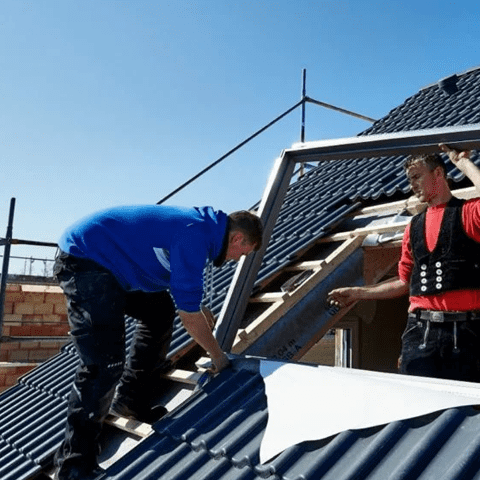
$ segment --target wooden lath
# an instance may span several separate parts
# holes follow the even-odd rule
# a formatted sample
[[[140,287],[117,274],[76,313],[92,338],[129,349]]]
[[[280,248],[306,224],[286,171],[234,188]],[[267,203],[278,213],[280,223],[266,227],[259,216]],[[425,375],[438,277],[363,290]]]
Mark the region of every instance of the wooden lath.
[[[324,237],[320,239],[318,243],[326,243],[331,242],[342,241],[349,238],[355,238],[359,236],[365,237],[371,234],[380,234],[396,232],[403,232],[406,226],[410,223],[410,219],[402,222],[394,223],[395,224],[390,223],[382,225],[377,225],[368,227],[360,228],[349,231],[341,232]]]
[[[381,225],[374,225],[367,227],[355,229],[350,231],[340,232],[322,238],[316,243],[326,243],[340,241],[360,235],[380,234],[396,232],[403,232],[405,228],[410,222],[411,218],[402,222],[394,223],[389,223]],[[414,197],[410,197],[409,199],[385,204],[372,207],[367,207],[355,213],[355,215],[380,214],[390,212],[399,211],[405,209],[414,213],[426,208],[426,204],[421,204],[418,199]],[[470,187],[452,191],[452,194],[458,198],[467,200],[473,198],[477,198],[479,194],[474,187]]]
[[[135,420],[129,419],[122,417],[117,417],[110,414],[104,421],[109,425],[129,433],[137,437],[144,438],[148,437],[153,431],[152,426],[149,424],[140,422]]]
[[[354,212],[354,215],[372,215],[393,212],[399,212],[403,210],[411,211],[415,212],[422,209],[422,205],[426,206],[420,202],[417,197],[411,195],[408,199],[366,207]],[[478,197],[479,195],[474,186],[465,188],[452,190],[452,194],[457,197],[463,199],[469,199]]]
[[[358,235],[353,238],[347,239],[337,248],[326,259],[317,261],[301,262],[290,267],[289,270],[305,270],[306,265],[312,272],[305,280],[292,291],[267,293],[256,295],[249,300],[252,302],[272,303],[269,307],[244,329],[241,329],[238,333],[232,349],[232,353],[241,353],[252,344],[293,307],[309,292],[330,274],[351,254],[360,247],[365,237],[364,235]]]
[[[122,417],[117,417],[113,415],[109,415],[105,420],[107,424],[140,438],[145,438],[151,434],[153,430],[150,424],[145,423]],[[171,381],[191,387],[197,385],[204,371],[203,369],[199,369],[199,371],[193,372],[188,370],[174,369],[161,376],[164,378]]]

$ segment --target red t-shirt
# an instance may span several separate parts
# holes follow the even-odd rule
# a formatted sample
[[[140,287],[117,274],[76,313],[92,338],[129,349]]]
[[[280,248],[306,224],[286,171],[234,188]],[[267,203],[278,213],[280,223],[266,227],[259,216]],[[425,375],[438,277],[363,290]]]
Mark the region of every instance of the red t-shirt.
[[[457,290],[455,291],[450,291],[435,295],[415,296],[410,296],[410,312],[419,309],[449,311],[461,311],[480,310],[480,290]],[[462,211],[462,220],[465,232],[471,238],[480,243],[480,197],[465,201]],[[427,248],[430,252],[435,248],[441,225],[446,204],[427,208],[426,221],[426,244]],[[398,268],[400,280],[405,283],[409,283],[413,268],[413,257],[410,242],[410,224],[405,229],[402,245],[402,253]]]

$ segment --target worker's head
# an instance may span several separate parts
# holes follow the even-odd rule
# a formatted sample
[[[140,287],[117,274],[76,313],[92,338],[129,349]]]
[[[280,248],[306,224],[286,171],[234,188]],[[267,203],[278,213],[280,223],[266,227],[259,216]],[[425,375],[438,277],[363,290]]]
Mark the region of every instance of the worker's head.
[[[263,226],[262,222],[258,216],[248,211],[237,211],[229,214],[229,232],[228,245],[225,260],[231,260],[238,261],[243,255],[247,255],[261,248],[263,239]]]
[[[425,165],[430,171],[434,171],[436,168],[440,168],[444,177],[446,178],[446,167],[443,159],[440,154],[434,153],[424,154],[413,155],[409,157],[406,161],[404,165],[405,170],[408,176],[408,171],[411,166],[415,164],[421,163]]]
[[[443,194],[448,188],[445,165],[441,156],[437,154],[425,154],[421,155],[414,155],[408,158],[404,165],[405,171],[413,192],[419,199],[420,201],[430,203]]]

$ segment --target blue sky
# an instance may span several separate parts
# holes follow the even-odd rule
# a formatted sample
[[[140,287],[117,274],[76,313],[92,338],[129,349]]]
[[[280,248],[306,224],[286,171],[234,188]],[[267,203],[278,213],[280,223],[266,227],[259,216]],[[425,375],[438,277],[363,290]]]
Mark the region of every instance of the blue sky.
[[[479,2],[361,1],[221,0],[122,0],[1,0],[0,13],[0,237],[5,236],[10,198],[16,197],[13,237],[55,243],[65,227],[80,217],[98,209],[121,204],[155,203],[300,100],[302,69],[307,71],[307,94],[314,99],[379,119],[421,88],[445,77],[480,65]],[[300,108],[166,203],[185,205],[212,205],[227,212],[252,206],[260,198],[275,157],[300,139]],[[312,105],[307,106],[306,141],[353,136],[369,127],[369,123]],[[53,250],[12,246],[12,256],[52,257]],[[11,262],[13,274],[24,266],[24,261]],[[37,263],[35,274],[44,267]]]

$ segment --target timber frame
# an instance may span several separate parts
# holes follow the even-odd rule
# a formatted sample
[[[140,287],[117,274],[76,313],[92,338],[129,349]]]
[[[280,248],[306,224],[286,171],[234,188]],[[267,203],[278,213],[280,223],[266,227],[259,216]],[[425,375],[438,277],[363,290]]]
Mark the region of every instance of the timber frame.
[[[263,247],[255,254],[242,259],[237,268],[221,311],[215,332],[215,336],[224,351],[231,351],[248,304],[255,281],[292,177],[296,163],[317,162],[328,160],[339,160],[435,152],[439,151],[438,144],[443,143],[461,150],[480,149],[480,124],[442,128],[355,137],[300,144],[297,148],[285,150],[275,163],[265,189],[259,208],[258,213],[264,224],[265,233]],[[311,270],[310,277],[291,292],[284,292],[268,296],[268,301],[273,302],[267,313],[255,321],[240,337],[253,339],[268,327],[268,322],[274,322],[294,303],[295,299],[305,294],[310,284],[318,283],[320,277],[324,278],[329,273],[328,261],[321,263],[304,265],[300,264],[292,267],[300,270]],[[363,231],[354,233],[350,232],[322,239],[323,242],[332,241],[341,241],[340,251],[346,252],[355,250],[372,230],[367,228]],[[392,224],[382,227],[375,227],[375,234],[403,228],[407,225]],[[260,296],[253,301],[266,301],[267,297]],[[334,256],[337,260],[341,252],[337,251]],[[319,332],[319,339],[326,332]]]

